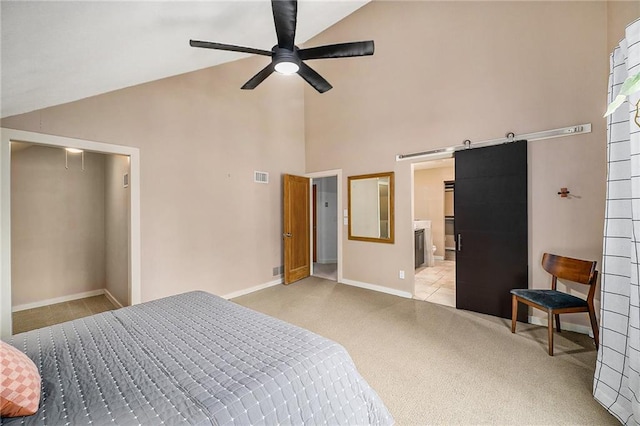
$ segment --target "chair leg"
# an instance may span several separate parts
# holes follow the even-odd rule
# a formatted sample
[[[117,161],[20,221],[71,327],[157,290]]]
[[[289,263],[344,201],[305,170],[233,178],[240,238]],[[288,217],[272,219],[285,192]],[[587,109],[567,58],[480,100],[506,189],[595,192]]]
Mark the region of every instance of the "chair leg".
[[[561,332],[560,317],[560,315],[559,314],[555,314],[556,326],[556,328],[557,332]]]
[[[589,315],[592,329],[594,337],[594,341],[597,350],[599,347],[599,330],[597,321],[593,307],[589,306]]]
[[[549,355],[553,357],[553,315],[551,311],[549,311],[548,314],[548,337]]]
[[[512,321],[511,332],[515,334],[516,328],[517,317],[518,309],[518,303],[517,299],[515,295],[512,295]]]

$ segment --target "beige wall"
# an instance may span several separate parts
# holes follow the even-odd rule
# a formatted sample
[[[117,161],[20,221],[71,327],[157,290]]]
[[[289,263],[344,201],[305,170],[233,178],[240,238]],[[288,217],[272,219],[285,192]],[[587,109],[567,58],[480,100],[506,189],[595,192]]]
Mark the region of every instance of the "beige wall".
[[[433,244],[436,248],[435,256],[445,256],[445,204],[444,181],[454,180],[454,168],[450,166],[446,167],[417,170],[414,173],[414,216],[415,220],[431,220],[431,224]]]
[[[81,171],[81,154],[69,154],[69,168],[65,170],[65,153],[64,149],[33,145],[13,153],[11,166],[12,295],[12,306],[29,304],[104,288],[105,269],[104,264],[105,249],[104,206],[104,156],[85,152],[85,171]]]
[[[609,51],[613,50],[625,36],[625,28],[626,26],[640,17],[640,1],[634,0],[627,0],[623,1],[607,1],[608,36],[607,46]]]
[[[136,147],[140,149],[141,174],[140,178],[141,192],[141,285],[142,301],[201,288],[221,296],[273,281],[272,267],[282,265],[281,242],[281,173],[303,174],[305,169],[302,79],[273,75],[252,92],[238,89],[264,65],[265,58],[251,58],[118,91],[2,120],[2,127],[18,129]],[[271,172],[269,185],[253,183],[253,170]]]
[[[535,288],[549,284],[540,264],[541,254],[547,250],[601,261],[605,179],[605,121],[601,118],[606,106],[608,68],[607,27],[607,5],[603,2],[388,2],[373,1],[311,41],[308,45],[373,38],[377,46],[374,57],[314,62],[314,67],[333,84],[335,89],[320,97],[305,88],[306,152],[308,172],[342,167],[344,176],[390,170],[396,171],[396,244],[390,245],[344,241],[344,277],[409,292],[413,292],[413,269],[411,168],[409,162],[395,162],[395,155],[461,144],[463,140],[481,141],[503,136],[506,132],[527,133],[592,122],[593,130],[590,134],[530,143],[529,151],[530,249],[530,281]],[[578,197],[560,200],[555,192],[565,186]],[[398,270],[408,271],[407,280],[398,279]],[[566,319],[587,325],[586,317]]]
[[[129,233],[130,211],[130,194],[129,187],[124,187],[123,178],[130,170],[128,156],[118,155],[105,155],[105,176],[104,180],[105,214],[105,288],[109,293],[119,304],[126,306],[130,304],[129,259]]]

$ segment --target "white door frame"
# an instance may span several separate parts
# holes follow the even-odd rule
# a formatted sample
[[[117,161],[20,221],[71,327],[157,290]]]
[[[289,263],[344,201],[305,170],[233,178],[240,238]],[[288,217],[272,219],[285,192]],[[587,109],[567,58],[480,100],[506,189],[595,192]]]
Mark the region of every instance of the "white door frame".
[[[138,148],[103,143],[11,129],[0,128],[0,233],[1,237],[0,252],[0,336],[4,339],[9,338],[12,334],[11,259],[11,149],[10,145],[11,141],[22,142],[52,146],[76,148],[99,153],[124,155],[130,157],[130,177],[129,184],[131,203],[129,249],[129,260],[130,268],[129,272],[130,292],[129,296],[131,304],[141,303],[140,206],[140,154]]]
[[[310,189],[310,195],[312,192],[313,178],[336,177],[337,179],[337,216],[338,220],[337,229],[337,282],[342,282],[343,276],[342,248],[343,244],[342,238],[343,232],[342,219],[342,169],[336,169],[310,173],[303,175],[311,180],[309,181]],[[310,228],[309,230],[311,243],[309,257],[312,258],[313,242],[313,200],[310,196]],[[313,263],[311,260],[310,264],[311,268],[310,272],[313,276]]]

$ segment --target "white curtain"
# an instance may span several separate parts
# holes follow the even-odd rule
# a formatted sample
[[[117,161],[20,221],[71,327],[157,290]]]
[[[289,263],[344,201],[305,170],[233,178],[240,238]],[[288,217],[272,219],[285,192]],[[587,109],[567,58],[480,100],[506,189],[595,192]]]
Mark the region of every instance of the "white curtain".
[[[640,424],[640,189],[640,126],[636,122],[636,109],[640,93],[636,92],[608,119],[607,132],[607,143],[608,169],[601,290],[600,331],[600,343],[594,379],[593,393],[596,399],[624,424],[631,425]],[[610,62],[611,70],[609,82],[609,103],[616,97],[626,77],[640,72],[640,19],[626,27],[626,37],[612,53]]]

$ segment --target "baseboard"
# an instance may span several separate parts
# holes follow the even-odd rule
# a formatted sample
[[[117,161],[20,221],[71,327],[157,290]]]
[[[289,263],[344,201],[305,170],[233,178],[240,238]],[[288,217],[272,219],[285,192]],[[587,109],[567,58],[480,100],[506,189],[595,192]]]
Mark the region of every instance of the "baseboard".
[[[337,263],[337,259],[324,259],[316,261],[316,263],[321,264],[330,264]]]
[[[104,289],[104,294],[108,300],[118,308],[122,308],[124,306],[106,289]]]
[[[283,279],[282,277],[275,280],[245,289],[230,293],[226,295],[221,296],[222,298],[227,299],[232,299],[238,297],[273,286],[278,285],[283,283]]]
[[[434,259],[437,260],[444,260],[444,256],[440,256],[434,255]]]
[[[94,290],[50,299],[43,300],[41,301],[18,305],[12,307],[12,312],[16,312],[56,304],[84,298],[97,296],[105,294],[105,289],[97,289],[99,290]]]
[[[411,298],[413,297],[411,293],[399,290],[373,284],[361,282],[353,280],[343,278],[340,283],[362,288],[384,293],[393,295],[405,298]]]
[[[578,333],[582,334],[586,334],[593,338],[593,333],[591,327],[570,323],[562,321],[562,315],[561,318],[561,329]],[[529,323],[546,327],[548,326],[547,318],[543,318],[534,316],[528,316]]]

